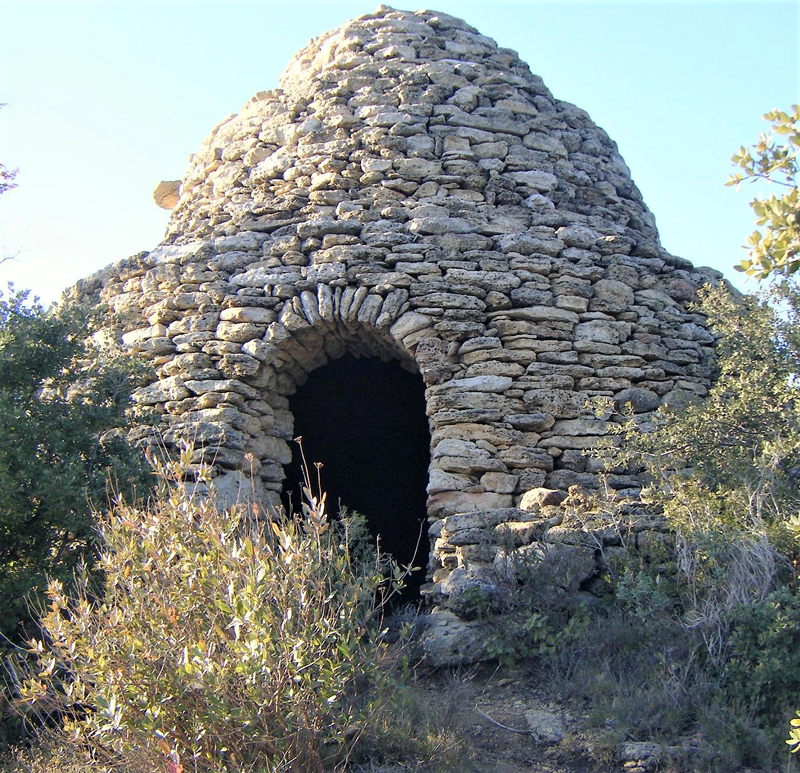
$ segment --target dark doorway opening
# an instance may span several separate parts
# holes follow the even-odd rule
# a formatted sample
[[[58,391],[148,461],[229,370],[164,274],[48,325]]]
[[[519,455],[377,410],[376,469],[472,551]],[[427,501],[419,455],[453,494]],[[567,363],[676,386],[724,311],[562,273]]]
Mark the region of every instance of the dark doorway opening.
[[[430,452],[430,437],[425,408],[425,388],[421,377],[405,370],[396,362],[384,362],[375,358],[361,359],[346,355],[313,372],[289,401],[295,424],[295,437],[301,436],[305,458],[315,476],[314,463],[322,463],[321,474],[322,489],[327,493],[328,513],[338,514],[339,504],[364,516],[372,535],[380,538],[381,551],[391,554],[399,564],[422,567],[407,578],[401,602],[417,600],[425,577],[430,549],[427,526],[426,493]],[[285,496],[298,511],[302,472],[299,448],[293,443],[293,461],[286,467]]]

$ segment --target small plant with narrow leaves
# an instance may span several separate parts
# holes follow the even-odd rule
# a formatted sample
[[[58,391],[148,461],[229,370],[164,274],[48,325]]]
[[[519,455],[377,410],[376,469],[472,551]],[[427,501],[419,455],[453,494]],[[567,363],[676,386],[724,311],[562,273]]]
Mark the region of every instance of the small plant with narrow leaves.
[[[89,747],[97,766],[133,773],[171,768],[200,773],[243,771],[319,771],[334,767],[379,743],[380,728],[390,728],[395,686],[388,649],[381,639],[381,608],[375,597],[386,581],[386,561],[379,556],[370,564],[354,561],[347,524],[334,530],[326,517],[324,496],[315,497],[307,487],[301,515],[257,520],[244,508],[220,513],[211,498],[192,495],[193,485],[184,483],[191,456],[188,450],[180,460],[157,465],[160,494],[148,508],[119,503],[102,525],[105,596],[96,601],[82,582],[76,598],[69,598],[58,581],[48,589],[49,606],[41,620],[44,638],[31,642],[31,662],[22,683],[21,699],[29,711],[57,712],[74,742]]]
[[[524,660],[534,659],[551,654],[579,630],[583,619],[583,611],[580,604],[563,592],[553,574],[553,564],[541,555],[510,550],[506,555],[506,565],[498,586],[487,587],[476,585],[466,589],[460,599],[462,614],[485,623],[484,642],[488,658],[496,660],[503,666],[512,666]]]

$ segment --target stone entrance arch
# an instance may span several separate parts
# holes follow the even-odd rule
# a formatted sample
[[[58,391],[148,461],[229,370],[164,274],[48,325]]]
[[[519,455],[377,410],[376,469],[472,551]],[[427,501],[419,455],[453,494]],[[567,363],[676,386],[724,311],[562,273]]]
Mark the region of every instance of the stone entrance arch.
[[[364,516],[373,537],[379,538],[381,550],[390,554],[402,565],[420,567],[407,578],[401,599],[410,601],[418,597],[428,569],[429,547],[426,499],[430,453],[430,436],[425,409],[424,385],[419,375],[404,369],[395,361],[383,361],[377,358],[359,358],[346,354],[314,372],[289,400],[296,435],[302,437],[303,454],[316,490],[317,469],[313,466],[320,463],[319,484],[327,496],[327,512],[335,515],[341,507]],[[285,467],[284,498],[296,510],[300,501],[300,489],[303,479],[303,464],[298,443],[293,445],[293,461]]]
[[[277,507],[281,502],[277,495],[298,484],[299,474],[293,439],[299,435],[307,436],[306,457],[310,465],[320,461],[330,468],[322,477],[323,489],[329,497],[329,513],[337,513],[337,500],[366,516],[372,533],[382,538],[382,547],[402,564],[421,567],[409,580],[403,600],[415,600],[431,569],[427,501],[431,441],[425,385],[453,372],[448,359],[449,344],[437,336],[429,317],[409,310],[408,289],[395,287],[365,288],[322,283],[301,292],[280,307],[262,337],[243,343],[242,350],[261,365],[248,382],[261,385],[277,419],[252,445],[259,450],[256,455],[273,459],[273,469],[261,477],[267,490],[255,493],[259,499]],[[372,450],[359,460],[360,469],[354,477],[339,468],[341,430],[336,421],[354,422],[359,398],[337,393],[351,372],[350,388],[362,392],[363,408],[370,407],[370,419],[402,430],[405,448],[393,453],[387,436],[381,448],[378,429],[361,426],[349,437],[344,453],[358,453],[359,443]],[[246,307],[234,307],[225,315],[232,327],[248,325]],[[308,404],[318,398],[338,402],[328,412]],[[413,456],[402,475],[390,469],[409,454]],[[312,430],[324,421],[325,427],[317,433]],[[329,378],[338,372],[339,380]]]

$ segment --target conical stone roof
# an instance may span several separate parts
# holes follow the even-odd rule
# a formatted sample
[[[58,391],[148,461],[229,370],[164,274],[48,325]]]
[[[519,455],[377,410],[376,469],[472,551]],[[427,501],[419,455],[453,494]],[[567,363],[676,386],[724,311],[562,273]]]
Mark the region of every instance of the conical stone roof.
[[[578,107],[554,99],[544,84],[512,50],[503,49],[463,21],[443,14],[399,12],[384,7],[373,15],[354,20],[314,40],[296,55],[280,79],[280,89],[258,93],[241,112],[218,125],[193,159],[181,185],[181,199],[168,232],[168,241],[178,243],[251,229],[261,233],[278,230],[281,218],[333,216],[333,208],[341,204],[338,220],[355,205],[363,208],[362,222],[388,219],[412,235],[477,234],[471,241],[485,248],[485,238],[540,227],[547,229],[585,224],[603,236],[625,236],[642,255],[651,256],[659,243],[653,219],[614,144]],[[404,211],[381,215],[382,210],[400,202]],[[572,238],[583,248],[590,236]]]
[[[470,582],[491,589],[508,564],[510,549],[535,549],[537,509],[573,484],[597,486],[600,463],[584,454],[611,433],[612,411],[598,417],[590,401],[598,397],[641,414],[706,393],[713,338],[690,305],[698,287],[720,275],[671,256],[660,246],[655,223],[614,144],[583,110],[556,99],[519,58],[459,19],[433,12],[405,12],[384,7],[314,40],[293,59],[276,90],[258,93],[239,113],[218,125],[189,164],[164,242],[152,251],[123,262],[82,283],[78,293],[99,295],[113,309],[108,321],[129,348],[151,359],[158,377],[136,396],[162,413],[162,439],[169,448],[185,437],[198,444],[194,460],[212,463],[220,492],[231,498],[246,494],[277,504],[295,426],[288,399],[312,372],[346,353],[394,360],[424,377],[431,442],[427,511],[430,529],[429,594],[456,612]],[[594,550],[571,545],[564,589],[578,591],[600,571]],[[616,489],[637,489],[636,473],[617,469],[607,480]]]

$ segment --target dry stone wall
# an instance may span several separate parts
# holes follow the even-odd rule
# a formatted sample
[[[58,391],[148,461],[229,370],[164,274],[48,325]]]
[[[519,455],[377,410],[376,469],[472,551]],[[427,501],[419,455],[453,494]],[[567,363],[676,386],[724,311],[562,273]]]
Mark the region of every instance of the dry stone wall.
[[[130,350],[150,358],[158,379],[138,391],[137,400],[160,411],[167,445],[188,437],[197,443],[196,460],[211,462],[225,496],[250,494],[276,504],[294,430],[287,399],[315,369],[347,352],[396,360],[424,377],[431,441],[428,509],[431,535],[430,593],[444,601],[464,577],[488,576],[499,560],[498,534],[512,532],[521,548],[536,537],[529,524],[550,490],[597,486],[599,463],[583,453],[609,435],[611,412],[598,416],[587,401],[599,396],[642,413],[707,392],[712,337],[689,305],[699,286],[720,276],[668,254],[660,245],[655,223],[613,142],[581,109],[556,99],[512,50],[504,49],[460,20],[434,12],[402,12],[385,7],[314,40],[297,54],[275,90],[258,93],[240,112],[216,126],[165,203],[178,199],[163,244],[81,282],[76,294],[99,297],[112,310],[108,321]],[[637,477],[619,470],[608,479],[615,489],[636,489]]]

